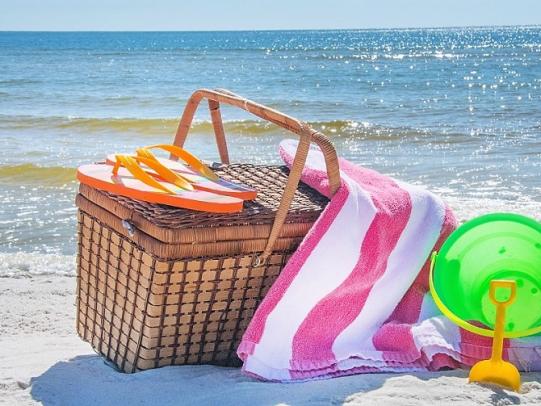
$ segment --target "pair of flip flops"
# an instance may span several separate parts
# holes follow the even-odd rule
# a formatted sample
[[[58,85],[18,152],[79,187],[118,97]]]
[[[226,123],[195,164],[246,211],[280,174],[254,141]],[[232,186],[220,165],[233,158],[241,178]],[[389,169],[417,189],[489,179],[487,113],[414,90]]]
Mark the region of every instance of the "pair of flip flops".
[[[200,211],[223,213],[241,212],[244,200],[252,200],[256,198],[257,191],[251,188],[221,179],[207,166],[196,157],[184,149],[173,145],[160,144],[137,149],[135,155],[119,154],[109,155],[105,163],[92,164],[80,166],[77,171],[77,177],[80,182],[99,189],[140,200]],[[149,149],[160,149],[168,152],[179,160],[174,160],[156,157]]]

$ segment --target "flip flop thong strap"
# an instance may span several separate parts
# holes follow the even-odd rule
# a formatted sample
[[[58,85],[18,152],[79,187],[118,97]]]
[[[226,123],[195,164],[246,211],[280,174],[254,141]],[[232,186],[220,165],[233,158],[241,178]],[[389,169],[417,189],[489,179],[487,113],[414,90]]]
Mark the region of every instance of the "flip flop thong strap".
[[[166,151],[187,164],[191,168],[210,180],[216,181],[220,179],[212,170],[194,155],[184,149],[174,145],[164,144],[157,144],[138,149],[138,154],[141,153],[141,156],[156,159],[152,153],[147,149],[161,149]]]
[[[133,157],[137,162],[142,163],[146,165],[155,171],[160,177],[168,182],[173,184],[181,188],[186,190],[193,191],[194,189],[191,183],[184,177],[178,173],[173,171],[162,164],[154,157],[150,158],[145,156],[138,155]]]
[[[113,175],[116,176],[120,167],[122,166],[126,168],[136,179],[147,185],[155,188],[169,194],[174,194],[174,192],[169,189],[161,183],[151,176],[141,168],[136,159],[132,157],[124,155],[116,155],[116,161],[112,171]]]

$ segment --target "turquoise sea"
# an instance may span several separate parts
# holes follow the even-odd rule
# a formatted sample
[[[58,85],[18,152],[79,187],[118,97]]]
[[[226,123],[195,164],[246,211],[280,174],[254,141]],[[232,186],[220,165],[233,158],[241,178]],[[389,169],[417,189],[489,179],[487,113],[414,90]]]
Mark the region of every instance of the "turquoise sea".
[[[107,153],[131,151],[138,146],[171,141],[186,99],[196,88],[226,88],[307,121],[330,137],[343,157],[401,179],[428,187],[446,199],[462,220],[491,211],[514,211],[541,219],[541,26],[526,27],[326,31],[181,32],[78,33],[0,32],[0,262],[23,269],[59,266],[59,258],[69,258],[75,253],[75,168],[83,163],[101,160]],[[261,163],[278,161],[277,144],[287,134],[238,111],[224,107],[223,112],[233,160]],[[202,158],[218,159],[207,114],[203,109],[186,146]]]

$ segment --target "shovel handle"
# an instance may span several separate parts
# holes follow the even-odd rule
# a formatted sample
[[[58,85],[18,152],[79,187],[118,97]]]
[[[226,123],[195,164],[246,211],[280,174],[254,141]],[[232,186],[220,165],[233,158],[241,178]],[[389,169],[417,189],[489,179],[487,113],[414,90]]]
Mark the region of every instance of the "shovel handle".
[[[489,297],[496,307],[496,316],[491,361],[501,361],[502,357],[504,340],[505,320],[506,314],[506,307],[515,300],[516,292],[516,282],[513,280],[492,280],[490,283]],[[498,301],[496,295],[496,290],[499,288],[506,288],[510,290],[510,297],[503,301]]]
[[[513,280],[492,280],[490,283],[490,287],[489,294],[491,301],[496,305],[508,305],[514,302],[516,295],[516,282]],[[509,298],[503,301],[499,301],[496,296],[496,291],[498,288],[509,289],[510,293]]]

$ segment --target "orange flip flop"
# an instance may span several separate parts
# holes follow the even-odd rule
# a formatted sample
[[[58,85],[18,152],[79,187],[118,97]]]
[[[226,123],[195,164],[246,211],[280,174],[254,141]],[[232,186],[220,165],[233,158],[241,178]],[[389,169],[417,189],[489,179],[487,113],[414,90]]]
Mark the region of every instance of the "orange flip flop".
[[[242,212],[243,200],[234,197],[221,195],[200,190],[194,190],[190,183],[172,177],[156,165],[153,168],[147,159],[128,156],[117,155],[114,160],[118,163],[113,166],[105,164],[93,164],[80,166],[77,171],[77,178],[80,182],[96,188],[128,197],[153,203],[163,204],[200,211],[222,213]],[[138,162],[143,162],[156,171],[163,180],[150,175],[141,168]],[[167,182],[167,177],[173,182]]]
[[[207,166],[191,153],[177,146],[164,144],[159,144],[137,149],[135,156],[148,159],[157,162],[162,166],[177,174],[191,184],[194,189],[206,191],[222,195],[230,196],[245,200],[251,200],[255,199],[257,195],[257,191],[244,185],[240,185],[220,178]],[[153,153],[148,150],[154,148],[163,149],[184,162],[184,163],[169,159],[156,157]],[[116,164],[116,155],[112,154],[107,157],[107,163],[111,165]],[[151,167],[145,160],[145,165],[156,171],[155,167]],[[151,170],[149,174],[156,175]]]

